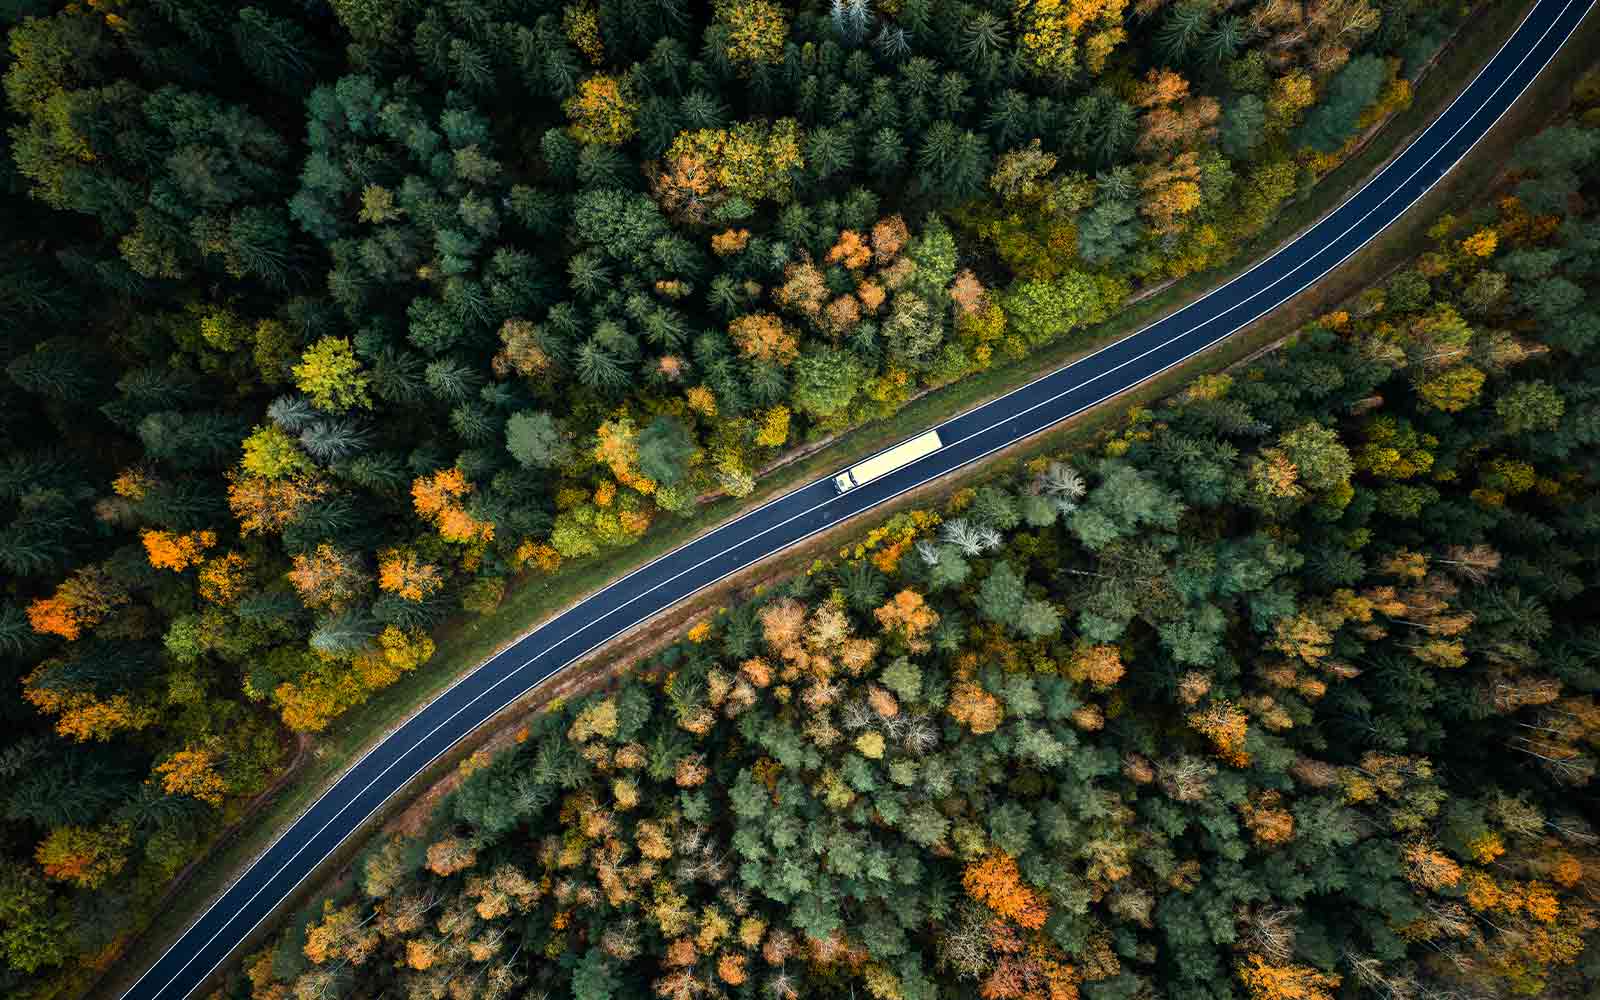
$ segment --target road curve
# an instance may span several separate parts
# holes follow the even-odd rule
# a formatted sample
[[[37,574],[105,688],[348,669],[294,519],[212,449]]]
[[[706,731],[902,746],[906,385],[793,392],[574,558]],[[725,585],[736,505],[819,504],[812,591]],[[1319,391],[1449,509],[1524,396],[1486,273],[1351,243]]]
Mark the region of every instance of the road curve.
[[[468,733],[535,685],[639,621],[735,572],[840,521],[1075,415],[1179,364],[1265,314],[1325,275],[1396,219],[1457,163],[1517,99],[1598,0],[1538,0],[1519,28],[1468,87],[1404,153],[1317,225],[1247,272],[1163,320],[1045,377],[937,426],[946,447],[902,469],[838,496],[828,478],[799,488],[709,532],[626,576],[541,627],[453,685],[358,761],[245,872],[124,995],[125,1000],[180,1000],[191,993],[303,879],[391,795]]]

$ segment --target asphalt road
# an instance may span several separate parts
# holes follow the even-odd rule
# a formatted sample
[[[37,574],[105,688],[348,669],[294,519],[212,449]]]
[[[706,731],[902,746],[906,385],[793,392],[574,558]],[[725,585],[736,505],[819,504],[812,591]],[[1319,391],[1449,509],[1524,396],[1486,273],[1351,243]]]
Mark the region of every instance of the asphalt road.
[[[359,761],[279,838],[130,990],[128,1000],[179,1000],[192,992],[303,879],[371,814],[436,757],[533,686],[625,629],[735,571],[935,477],[957,469],[1125,391],[1206,349],[1311,285],[1390,224],[1446,173],[1511,105],[1572,32],[1595,0],[1540,0],[1515,34],[1462,95],[1400,157],[1318,225],[1248,272],[1162,321],[1023,387],[938,426],[945,448],[887,476],[837,496],[829,478],[804,486],[719,527],[623,578],[538,629],[448,689]]]

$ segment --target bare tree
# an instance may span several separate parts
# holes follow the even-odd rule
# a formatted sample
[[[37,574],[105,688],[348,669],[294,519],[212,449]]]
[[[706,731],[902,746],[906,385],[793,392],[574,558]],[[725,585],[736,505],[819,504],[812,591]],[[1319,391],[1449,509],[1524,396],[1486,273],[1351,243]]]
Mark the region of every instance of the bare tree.
[[[1480,544],[1469,547],[1454,545],[1447,548],[1443,557],[1435,559],[1437,563],[1451,567],[1451,571],[1474,583],[1483,583],[1501,564],[1501,554],[1490,546]]]
[[[1062,508],[1069,514],[1086,492],[1086,485],[1081,475],[1071,467],[1059,462],[1052,462],[1038,478],[1037,486],[1045,493],[1071,505],[1070,509]]]
[[[1249,950],[1260,953],[1274,964],[1286,964],[1293,954],[1296,936],[1295,920],[1301,913],[1299,907],[1263,905],[1241,906],[1235,914],[1241,940]]]
[[[1346,951],[1343,957],[1355,980],[1370,992],[1384,1000],[1412,1000],[1417,996],[1418,986],[1414,979],[1406,975],[1389,972],[1379,959],[1369,956],[1359,956]]]
[[[903,716],[905,723],[900,739],[902,746],[913,755],[920,756],[930,752],[938,743],[938,731],[925,715]]]
[[[1162,789],[1176,801],[1198,801],[1208,793],[1210,780],[1217,772],[1216,766],[1205,759],[1194,755],[1184,755],[1158,764],[1158,776]]]
[[[984,550],[984,545],[977,528],[970,522],[962,518],[954,518],[944,523],[941,529],[941,539],[967,556],[979,556]]]

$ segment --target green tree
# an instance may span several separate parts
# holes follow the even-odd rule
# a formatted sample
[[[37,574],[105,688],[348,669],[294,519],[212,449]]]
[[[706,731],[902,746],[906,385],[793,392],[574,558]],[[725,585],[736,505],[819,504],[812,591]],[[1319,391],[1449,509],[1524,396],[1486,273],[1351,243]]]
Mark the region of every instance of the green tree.
[[[679,482],[687,473],[689,461],[696,452],[695,443],[687,428],[673,418],[662,416],[649,423],[638,435],[638,466],[644,474],[659,483],[669,485]]]
[[[574,448],[571,436],[550,413],[542,411],[521,411],[508,417],[505,430],[507,451],[520,463],[528,468],[551,468],[563,465],[573,457]]]
[[[69,912],[52,896],[47,885],[31,871],[8,863],[0,872],[0,953],[11,968],[26,973],[33,973],[45,967],[63,965],[72,955]]]
[[[1119,280],[1099,277],[1082,271],[1069,271],[1053,281],[1033,280],[1018,282],[1001,297],[1001,305],[1006,315],[1008,328],[1024,338],[1030,345],[1041,346],[1080,328],[1104,321],[1125,295],[1126,287]]]
[[[1518,435],[1530,432],[1553,431],[1559,426],[1566,409],[1566,404],[1560,392],[1542,380],[1516,382],[1495,400],[1494,408],[1508,434]]]
[[[979,588],[976,600],[979,611],[986,620],[1009,625],[1015,624],[1027,598],[1026,590],[1022,578],[1007,560],[1001,560],[993,565]]]
[[[1019,632],[1029,639],[1037,639],[1059,635],[1062,617],[1055,607],[1047,601],[1039,600],[1027,600],[1022,605],[1015,615],[1015,625]]]
[[[1362,112],[1376,100],[1389,79],[1389,69],[1381,57],[1371,54],[1355,57],[1335,75],[1322,102],[1313,108],[1296,134],[1296,141],[1320,152],[1329,153],[1336,152],[1355,131]]]
[[[795,405],[821,419],[841,416],[859,389],[866,373],[859,359],[853,353],[830,347],[822,346],[802,354],[793,365]]]
[[[1220,134],[1223,150],[1231,158],[1237,160],[1248,158],[1264,139],[1267,117],[1265,101],[1257,94],[1244,94],[1228,105],[1222,119]]]
[[[1309,489],[1324,493],[1348,493],[1350,480],[1355,468],[1349,451],[1341,441],[1337,431],[1315,423],[1307,423],[1279,437],[1279,443],[1297,468],[1300,479]]]

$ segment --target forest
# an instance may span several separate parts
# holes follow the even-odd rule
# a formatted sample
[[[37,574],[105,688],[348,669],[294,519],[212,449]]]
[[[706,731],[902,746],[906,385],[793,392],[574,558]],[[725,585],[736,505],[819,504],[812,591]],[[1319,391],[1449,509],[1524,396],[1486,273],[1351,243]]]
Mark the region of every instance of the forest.
[[[1411,81],[1477,7],[1453,0],[855,0],[782,4],[768,0],[254,0],[5,0],[0,177],[0,720],[0,994],[33,999],[79,994],[120,957],[176,877],[338,717],[434,658],[439,628],[498,608],[509,586],[636,543],[662,518],[689,517],[709,497],[750,495],[762,470],[791,450],[894,413],[914,396],[1079,336],[1162,282],[1224,265],[1411,99]],[[1501,266],[1493,240],[1475,244],[1484,277],[1468,291],[1491,313],[1530,294],[1586,331],[1582,264],[1555,245],[1593,152],[1585,146],[1531,162],[1523,241],[1535,265]],[[1454,368],[1429,391],[1464,398],[1483,388]],[[1398,481],[1384,494],[1426,509],[1432,487]],[[1049,574],[1017,554],[1008,565],[1040,587]],[[1133,620],[1106,606],[1079,631]]]
[[[1450,1000],[1600,997],[1600,813],[1593,786],[1600,741],[1600,364],[1600,320],[1583,292],[1600,274],[1600,113],[1529,140],[1502,190],[1431,228],[1429,251],[1248,366],[1202,376],[1073,452],[1012,461],[936,506],[902,510],[829,557],[698,622],[620,681],[524,717],[502,751],[473,753],[422,830],[378,835],[335,894],[314,900],[216,996],[236,1000],[309,998],[708,997],[1042,1000]]]

